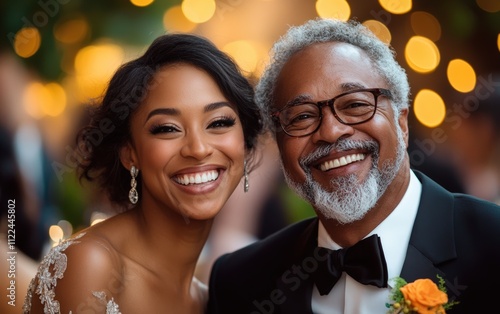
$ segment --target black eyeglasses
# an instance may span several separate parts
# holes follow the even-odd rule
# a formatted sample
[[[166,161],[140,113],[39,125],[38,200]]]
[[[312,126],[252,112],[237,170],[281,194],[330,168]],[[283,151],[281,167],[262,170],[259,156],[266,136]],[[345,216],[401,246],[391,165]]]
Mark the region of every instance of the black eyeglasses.
[[[323,116],[322,107],[327,106],[331,109],[333,114],[340,123],[347,125],[354,125],[366,122],[372,118],[376,112],[378,97],[382,95],[391,98],[391,93],[389,90],[380,88],[374,88],[370,89],[362,89],[354,90],[338,95],[332,99],[316,102],[304,102],[288,105],[278,111],[271,114],[271,117],[280,124],[285,133],[294,137],[300,137],[312,134],[319,129]]]

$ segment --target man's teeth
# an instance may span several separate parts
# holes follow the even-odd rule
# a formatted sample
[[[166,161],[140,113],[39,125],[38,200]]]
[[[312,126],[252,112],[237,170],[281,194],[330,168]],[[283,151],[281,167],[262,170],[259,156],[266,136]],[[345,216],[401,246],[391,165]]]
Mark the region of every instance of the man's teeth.
[[[205,183],[216,180],[217,179],[219,175],[218,171],[213,170],[207,172],[192,174],[188,174],[177,176],[175,179],[176,182],[183,185],[196,184],[200,184]]]
[[[329,161],[325,162],[319,166],[322,171],[325,171],[347,165],[348,164],[365,159],[365,155],[363,154],[353,154],[351,155],[343,156],[343,157]]]

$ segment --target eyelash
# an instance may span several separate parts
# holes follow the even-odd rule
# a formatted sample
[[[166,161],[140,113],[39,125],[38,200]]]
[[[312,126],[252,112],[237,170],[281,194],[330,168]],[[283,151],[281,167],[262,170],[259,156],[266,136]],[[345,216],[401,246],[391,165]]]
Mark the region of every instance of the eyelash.
[[[225,128],[230,127],[235,125],[236,121],[236,119],[232,117],[224,116],[223,116],[210,123],[207,128]],[[174,126],[170,125],[165,125],[157,124],[159,125],[154,125],[150,128],[150,132],[151,134],[156,135],[160,133],[172,133],[180,130]]]
[[[232,117],[226,116],[222,116],[209,124],[209,128],[219,128],[230,127],[235,125],[236,119]]]
[[[179,130],[173,126],[169,125],[153,125],[150,129],[150,133],[154,135],[161,133],[171,133]]]

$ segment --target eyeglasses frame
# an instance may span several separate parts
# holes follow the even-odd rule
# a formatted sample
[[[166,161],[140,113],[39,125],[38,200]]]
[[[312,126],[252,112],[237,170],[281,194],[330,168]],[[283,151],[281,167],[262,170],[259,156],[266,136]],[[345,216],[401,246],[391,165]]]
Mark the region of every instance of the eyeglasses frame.
[[[316,132],[320,127],[322,122],[323,112],[322,108],[326,106],[330,107],[331,111],[336,119],[341,123],[345,125],[356,125],[361,124],[367,122],[373,118],[377,109],[378,103],[378,97],[382,95],[390,99],[392,98],[392,94],[390,90],[382,88],[369,88],[365,89],[361,89],[351,90],[340,94],[330,99],[316,102],[304,102],[297,104],[288,105],[281,109],[271,113],[271,119],[280,125],[281,129],[289,136],[294,137],[301,137],[308,136]],[[344,122],[337,114],[333,105],[335,101],[339,98],[349,94],[355,93],[358,92],[369,92],[373,94],[375,102],[373,107],[375,107],[371,116],[365,120],[359,122],[351,123]],[[292,135],[287,132],[283,126],[279,117],[281,112],[292,106],[302,105],[300,104],[313,104],[317,106],[319,110],[319,122],[316,128],[312,131],[308,133],[301,135]]]

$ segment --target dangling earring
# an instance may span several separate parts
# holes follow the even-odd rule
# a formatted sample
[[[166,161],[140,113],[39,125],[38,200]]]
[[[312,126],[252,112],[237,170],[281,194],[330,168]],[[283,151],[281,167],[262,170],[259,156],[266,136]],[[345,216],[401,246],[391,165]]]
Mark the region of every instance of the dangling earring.
[[[134,166],[132,166],[130,170],[131,180],[131,188],[129,192],[129,199],[131,203],[135,205],[138,201],[139,197],[137,189],[136,191],[137,183],[136,178],[138,174],[139,170]]]
[[[244,191],[245,193],[249,191],[249,182],[247,168],[247,164],[245,159],[244,164]]]

